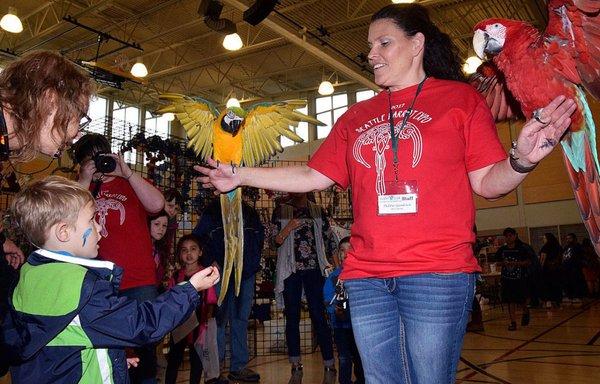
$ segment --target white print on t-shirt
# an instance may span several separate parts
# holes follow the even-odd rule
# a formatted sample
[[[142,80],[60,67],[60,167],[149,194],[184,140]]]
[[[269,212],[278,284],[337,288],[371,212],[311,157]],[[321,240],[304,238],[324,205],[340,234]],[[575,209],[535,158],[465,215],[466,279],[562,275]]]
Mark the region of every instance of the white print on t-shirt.
[[[355,160],[367,168],[371,168],[371,165],[364,159],[362,151],[364,146],[371,146],[372,150],[376,154],[374,159],[376,174],[376,191],[379,196],[386,194],[384,170],[385,172],[386,166],[385,151],[391,149],[390,140],[389,114],[382,114],[360,126],[356,131],[361,133],[354,143],[353,150],[353,155]],[[413,142],[412,168],[415,168],[421,160],[423,147],[423,140],[419,128],[409,121],[400,132],[400,128],[405,110],[398,110],[402,105],[393,107],[395,134],[401,140],[406,140],[411,139]],[[427,114],[417,110],[412,110],[410,119],[416,120],[422,123],[427,123],[433,119]]]
[[[121,202],[115,199],[109,199],[101,198],[96,200],[96,209],[98,216],[98,222],[102,229],[100,233],[104,238],[108,237],[108,232],[106,228],[106,218],[109,210],[119,210],[120,226],[124,223],[126,216],[125,208]]]

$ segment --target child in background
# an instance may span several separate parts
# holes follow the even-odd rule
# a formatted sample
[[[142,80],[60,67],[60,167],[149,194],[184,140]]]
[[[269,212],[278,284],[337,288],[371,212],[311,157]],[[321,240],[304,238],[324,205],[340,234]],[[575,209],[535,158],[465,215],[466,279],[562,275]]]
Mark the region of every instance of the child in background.
[[[174,333],[171,334],[170,348],[165,379],[165,384],[176,384],[178,369],[182,362],[185,348],[189,346],[190,362],[191,366],[189,384],[200,384],[203,368],[205,372],[205,383],[219,383],[219,365],[218,361],[213,361],[213,369],[203,366],[200,350],[211,346],[203,344],[211,340],[213,351],[209,355],[218,360],[218,354],[216,340],[216,323],[214,323],[214,314],[217,301],[216,290],[212,287],[203,293],[201,305],[197,307],[195,313],[191,315],[196,317],[198,326],[178,342],[174,343]],[[203,248],[199,238],[192,234],[188,234],[179,239],[176,249],[176,254],[182,265],[181,269],[175,273],[172,284],[176,284],[187,280],[201,269],[201,260]],[[213,326],[209,326],[209,319],[213,319]],[[208,336],[208,332],[213,333]]]
[[[167,230],[169,216],[165,210],[162,210],[155,215],[148,217],[148,222],[152,243],[152,254],[156,267],[156,279],[158,292],[164,292],[168,287],[168,280],[173,276],[168,274],[167,266],[167,262],[169,254],[165,237]],[[156,362],[157,372],[156,377],[160,379],[164,376],[167,365],[167,361],[164,354],[163,349],[164,341],[158,343],[156,351]]]
[[[173,276],[167,276],[167,270],[166,268],[169,256],[169,251],[165,237],[167,232],[169,216],[165,210],[162,210],[156,215],[149,217],[149,226],[152,242],[152,246],[153,258],[156,265],[156,270],[157,282],[159,291],[164,291],[167,286],[168,279]]]
[[[153,300],[139,305],[135,300],[117,296],[123,270],[111,262],[94,260],[97,256],[100,226],[95,220],[95,202],[90,192],[77,183],[58,176],[51,176],[43,180],[32,183],[16,195],[11,204],[11,211],[16,224],[28,237],[31,243],[41,248],[31,254],[21,270],[19,281],[10,298],[10,311],[2,329],[7,345],[14,354],[11,369],[12,383],[129,383],[125,347],[141,345],[158,341],[168,332],[187,318],[199,304],[198,291],[212,287],[219,279],[218,269],[210,267],[198,272],[185,283],[179,285]]]
[[[334,339],[338,353],[339,365],[338,376],[339,384],[352,384],[352,372],[354,364],[354,374],[356,378],[355,384],[364,384],[365,380],[361,361],[357,347],[355,342],[350,319],[350,313],[347,302],[345,304],[337,300],[337,298],[341,285],[338,285],[338,278],[343,268],[343,261],[350,246],[350,237],[345,237],[339,243],[337,255],[334,255],[335,268],[329,275],[324,284],[323,293],[326,307],[330,322],[334,335]]]

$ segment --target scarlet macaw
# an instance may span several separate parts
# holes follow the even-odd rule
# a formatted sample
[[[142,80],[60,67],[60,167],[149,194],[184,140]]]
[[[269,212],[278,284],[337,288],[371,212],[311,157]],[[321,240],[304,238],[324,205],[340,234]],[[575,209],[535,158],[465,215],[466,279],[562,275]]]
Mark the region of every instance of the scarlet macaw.
[[[317,120],[296,110],[306,106],[306,100],[292,100],[281,102],[267,102],[256,104],[247,111],[238,107],[227,108],[221,113],[207,100],[172,93],[159,95],[160,99],[170,101],[169,105],[159,109],[160,113],[173,112],[186,131],[189,140],[188,145],[205,161],[211,156],[214,160],[234,166],[258,166],[283,149],[279,140],[282,135],[296,142],[303,142],[302,138],[292,131],[289,127],[297,127],[300,122],[307,122],[317,125],[324,125]],[[225,237],[225,252],[221,288],[218,304],[221,304],[227,292],[231,272],[235,267],[235,295],[239,295],[243,263],[243,231],[241,189],[237,188],[229,193],[220,195],[222,215]]]
[[[574,193],[584,222],[597,253],[600,254],[600,185],[598,179],[600,169],[596,147],[596,135],[594,122],[586,98],[584,89],[596,98],[600,99],[600,0],[548,0],[549,21],[545,31],[541,33],[534,27],[526,22],[506,19],[488,19],[477,24],[474,28],[473,44],[476,53],[482,58],[489,55],[504,77],[506,86],[519,103],[525,116],[531,117],[536,109],[541,108],[561,94],[576,100],[578,108],[571,117],[572,121],[568,131],[561,140],[564,158]],[[488,91],[498,93],[498,85]]]

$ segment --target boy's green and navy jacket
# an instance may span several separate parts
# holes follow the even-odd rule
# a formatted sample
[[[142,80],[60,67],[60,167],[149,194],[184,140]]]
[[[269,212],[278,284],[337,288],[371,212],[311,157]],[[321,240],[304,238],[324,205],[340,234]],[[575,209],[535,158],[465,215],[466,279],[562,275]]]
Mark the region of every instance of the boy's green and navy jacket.
[[[141,303],[118,296],[118,289],[123,270],[110,262],[86,259],[39,249],[30,255],[20,272],[19,280],[10,299],[10,310],[3,326],[5,341],[15,357],[11,370],[12,383],[129,383],[124,348],[156,342],[190,316],[199,303],[199,295],[190,283],[186,282],[174,287],[154,300]]]

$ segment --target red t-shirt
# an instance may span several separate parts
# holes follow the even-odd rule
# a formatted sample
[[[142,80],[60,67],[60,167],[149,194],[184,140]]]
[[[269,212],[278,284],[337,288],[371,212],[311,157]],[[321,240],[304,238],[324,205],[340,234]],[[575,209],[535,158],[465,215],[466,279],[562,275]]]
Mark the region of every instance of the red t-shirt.
[[[102,237],[99,243],[99,258],[113,262],[122,267],[124,271],[120,289],[125,289],[148,285],[156,285],[156,266],[153,259],[152,244],[147,219],[147,213],[145,209],[127,180],[116,176],[112,181],[102,183],[96,201],[97,220],[102,227],[101,233]],[[91,185],[90,190],[95,186]]]
[[[474,240],[473,230],[475,210],[468,173],[505,159],[507,155],[499,140],[491,114],[483,98],[469,84],[428,78],[417,98],[411,116],[402,132],[398,132],[401,126],[403,113],[411,105],[417,89],[417,85],[392,93],[391,100],[396,135],[399,135],[399,180],[416,181],[418,190],[418,212],[414,214],[379,216],[377,202],[386,182],[394,179],[392,146],[390,138],[388,92],[383,91],[371,99],[355,104],[337,121],[330,134],[307,165],[327,176],[345,189],[351,184],[354,221],[351,231],[351,249],[345,261],[342,278],[389,277],[432,272],[472,272],[479,269],[470,245]]]

